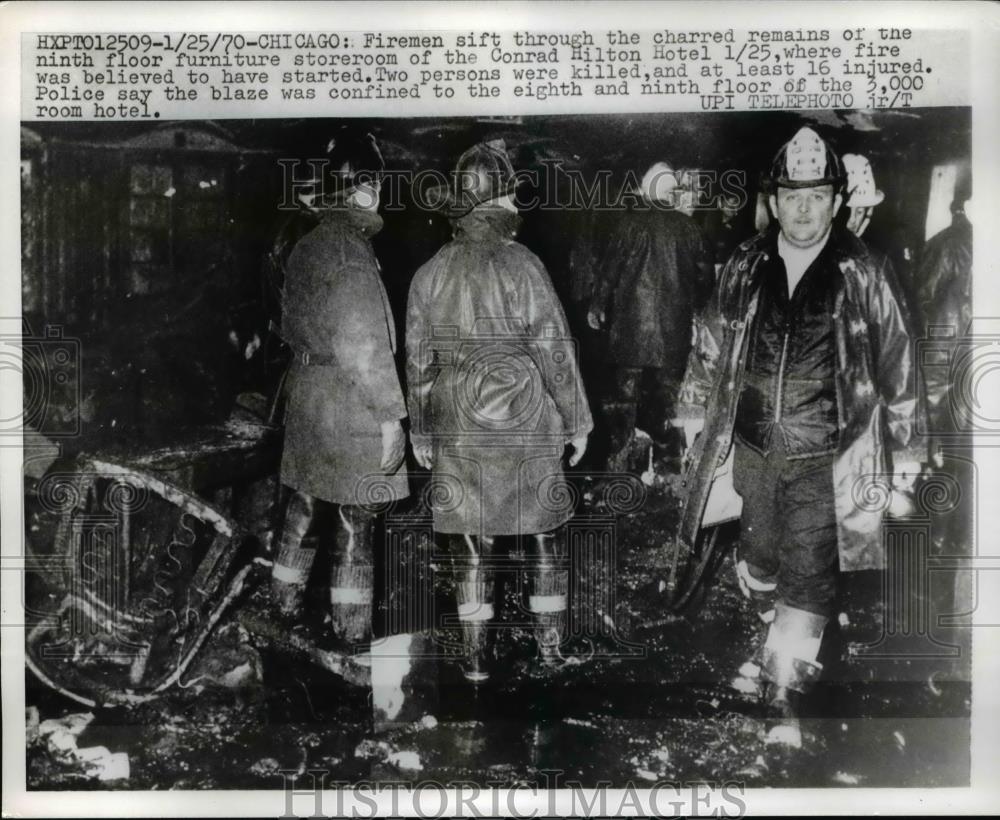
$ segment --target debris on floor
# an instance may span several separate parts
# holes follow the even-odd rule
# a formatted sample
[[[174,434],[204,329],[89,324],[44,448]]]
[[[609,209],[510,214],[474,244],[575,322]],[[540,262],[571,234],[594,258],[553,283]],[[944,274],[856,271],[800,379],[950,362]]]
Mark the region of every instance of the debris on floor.
[[[44,741],[46,750],[52,760],[73,772],[100,781],[127,780],[130,776],[129,755],[124,752],[113,753],[106,746],[78,747],[79,735],[92,723],[95,717],[93,713],[73,713],[57,719],[48,719],[38,724],[36,737],[38,741]]]
[[[406,770],[418,771],[423,769],[419,754],[413,751],[398,751],[391,754],[387,757],[387,762],[400,768]]]
[[[614,563],[575,581],[594,602],[585,637],[573,637],[562,650],[567,657],[587,657],[588,663],[563,667],[555,677],[536,674],[536,650],[517,579],[497,586],[496,672],[487,686],[471,687],[457,679],[452,658],[436,653],[432,636],[416,631],[379,644],[373,653],[347,652],[328,643],[329,630],[318,621],[290,630],[273,622],[257,592],[250,591],[230,612],[177,686],[155,701],[139,706],[78,712],[57,694],[29,676],[26,714],[28,787],[36,789],[101,788],[281,788],[283,772],[324,770],[329,782],[375,782],[417,776],[443,782],[540,783],[555,768],[583,784],[737,779],[751,786],[959,786],[969,781],[963,762],[970,731],[967,653],[955,661],[874,661],[846,648],[870,644],[881,632],[882,586],[876,573],[854,575],[845,586],[844,617],[831,624],[832,655],[808,706],[810,716],[800,748],[766,742],[769,726],[758,701],[729,687],[761,630],[737,586],[731,563],[736,528],[720,535],[722,561],[685,611],[667,616],[663,607],[669,550],[678,507],[665,493],[636,481],[638,493],[647,493],[633,511],[613,519]],[[595,480],[581,497],[596,526],[606,526],[614,488]],[[646,442],[640,468],[650,466]]]

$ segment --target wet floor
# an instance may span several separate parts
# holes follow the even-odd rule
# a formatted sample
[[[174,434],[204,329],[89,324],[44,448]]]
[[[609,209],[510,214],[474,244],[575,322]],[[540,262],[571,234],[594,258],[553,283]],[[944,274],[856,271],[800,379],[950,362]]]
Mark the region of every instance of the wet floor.
[[[262,680],[253,675],[225,684],[195,670],[161,700],[133,708],[100,709],[79,738],[80,747],[102,746],[129,754],[129,778],[99,782],[57,760],[41,742],[28,749],[29,788],[43,789],[119,788],[128,789],[279,788],[292,776],[323,770],[326,784],[366,781],[467,781],[490,784],[649,786],[658,781],[740,781],[749,786],[960,786],[969,783],[969,654],[958,636],[935,632],[937,642],[911,641],[909,658],[881,638],[886,626],[882,580],[875,572],[844,577],[841,622],[828,629],[824,647],[824,679],[805,704],[804,747],[792,753],[764,742],[768,726],[758,705],[738,695],[727,683],[749,653],[759,630],[734,581],[731,547],[738,533],[731,527],[719,533],[720,562],[682,617],[667,613],[660,582],[667,574],[666,542],[676,511],[668,495],[651,493],[637,510],[616,520],[614,559],[600,629],[577,635],[565,648],[567,663],[553,672],[541,673],[534,661],[531,634],[520,616],[517,583],[504,585],[503,628],[497,631],[498,666],[490,684],[476,688],[463,684],[449,661],[424,659],[414,677],[405,722],[374,726],[370,693],[311,664],[247,642],[247,635],[232,622],[206,658],[241,668],[245,657],[258,657]],[[42,687],[29,675],[27,703],[37,707],[42,720],[87,710]]]

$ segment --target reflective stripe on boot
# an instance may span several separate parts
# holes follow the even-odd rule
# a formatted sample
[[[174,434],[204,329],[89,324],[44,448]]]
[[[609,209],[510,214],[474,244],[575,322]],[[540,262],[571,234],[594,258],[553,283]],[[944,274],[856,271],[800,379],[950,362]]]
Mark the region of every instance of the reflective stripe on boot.
[[[316,555],[315,538],[303,539],[296,537],[287,541],[283,538],[279,552],[272,568],[271,583],[272,597],[279,611],[285,616],[294,616],[301,612],[308,580]]]
[[[373,568],[369,565],[332,566],[329,593],[330,597],[332,626],[334,634],[338,637],[351,642],[363,641],[371,635],[372,594],[373,590]]]
[[[358,642],[368,639],[371,633],[373,586],[373,541],[375,513],[363,507],[344,504],[338,508],[336,535],[331,563],[329,589],[332,630],[336,637],[351,642]]]
[[[458,617],[461,624],[463,651],[462,671],[465,678],[472,683],[483,683],[490,678],[490,633],[488,623],[494,616],[494,569],[488,565],[494,545],[494,539],[490,537],[475,537],[467,534],[449,536],[449,544],[451,553]]]
[[[278,551],[272,570],[271,590],[274,603],[284,616],[295,616],[301,613],[307,582],[316,556],[318,541],[315,531],[317,511],[324,503],[301,491],[293,490],[289,498],[285,509]]]
[[[559,656],[559,649],[565,638],[567,625],[568,569],[565,564],[564,534],[561,529],[554,532],[532,535],[532,544],[537,562],[531,572],[531,593],[527,604],[535,620],[535,636],[539,655],[545,663],[554,662]]]

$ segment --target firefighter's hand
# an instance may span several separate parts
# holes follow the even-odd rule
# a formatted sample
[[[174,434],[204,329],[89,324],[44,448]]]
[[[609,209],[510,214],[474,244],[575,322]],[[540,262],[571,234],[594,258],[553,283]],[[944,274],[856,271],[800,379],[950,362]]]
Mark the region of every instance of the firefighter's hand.
[[[588,325],[594,330],[601,330],[606,320],[605,311],[592,309],[588,311],[587,320]]]
[[[433,450],[430,444],[413,445],[414,457],[419,465],[424,468],[430,470],[433,468]]]
[[[570,467],[576,466],[582,458],[587,448],[588,440],[588,435],[585,434],[571,440],[569,444],[572,450],[568,462]]]
[[[405,448],[406,438],[399,420],[381,423],[382,454],[380,468],[384,473],[392,474],[399,468],[405,456]]]

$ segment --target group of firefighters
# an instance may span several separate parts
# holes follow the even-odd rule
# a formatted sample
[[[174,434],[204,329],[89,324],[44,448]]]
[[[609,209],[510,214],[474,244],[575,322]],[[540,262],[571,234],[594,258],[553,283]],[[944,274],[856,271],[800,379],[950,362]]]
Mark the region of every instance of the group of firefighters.
[[[819,644],[834,609],[838,571],[882,567],[881,510],[852,502],[872,476],[891,476],[893,491],[908,491],[928,460],[915,360],[916,323],[886,255],[868,248],[861,236],[880,197],[866,159],[838,153],[812,129],[803,127],[779,150],[770,169],[766,194],[771,226],[734,247],[719,269],[692,215],[690,192],[669,165],[656,162],[642,180],[640,206],[610,220],[571,318],[605,334],[602,383],[590,385],[598,424],[606,426],[612,469],[627,468],[622,455],[636,427],[647,433],[662,456],[686,454],[687,486],[705,489],[728,460],[743,507],[737,571],[740,587],[756,607],[763,625],[759,641],[738,671],[736,685],[764,700],[793,744],[799,698],[820,675]],[[566,631],[567,587],[565,525],[575,511],[563,468],[583,458],[594,423],[569,323],[542,262],[517,240],[516,175],[502,141],[478,143],[460,155],[451,184],[431,193],[452,226],[452,238],[416,272],[410,287],[406,319],[406,389],[397,377],[395,324],[370,238],[383,227],[378,208],[383,161],[373,136],[340,139],[333,149],[334,185],[327,179],[316,227],[294,244],[285,267],[281,333],[294,353],[289,377],[281,481],[291,492],[273,564],[272,591],[277,614],[292,628],[300,620],[306,584],[318,550],[330,554],[329,597],[334,635],[347,642],[364,641],[371,632],[374,527],[380,503],[409,495],[406,424],[414,460],[430,474],[434,529],[448,554],[463,640],[462,673],[479,684],[491,675],[495,542],[511,535],[531,558],[528,606],[534,618],[539,664],[555,666]],[[971,236],[958,208],[948,251],[933,251],[927,287],[968,299]],[[834,219],[844,205],[851,211],[846,224]]]

